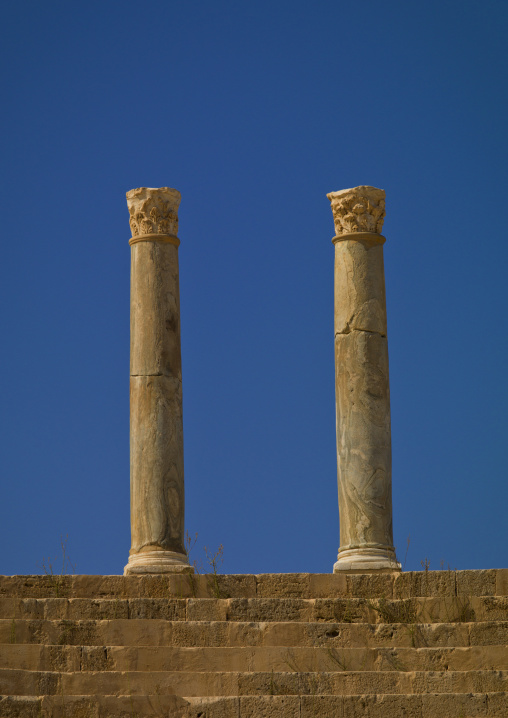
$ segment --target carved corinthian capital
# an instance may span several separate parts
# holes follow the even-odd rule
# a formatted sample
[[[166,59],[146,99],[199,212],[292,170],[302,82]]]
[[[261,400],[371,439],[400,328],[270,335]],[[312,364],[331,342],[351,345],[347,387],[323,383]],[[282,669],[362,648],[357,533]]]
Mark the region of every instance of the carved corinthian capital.
[[[338,236],[345,234],[360,232],[381,233],[385,214],[385,191],[380,189],[368,186],[360,186],[358,187],[330,193],[326,196],[331,202],[336,234]]]
[[[161,188],[139,188],[130,190],[126,195],[130,217],[129,221],[133,237],[151,234],[171,235],[176,236],[178,231],[178,209],[181,198],[180,192],[171,188],[163,187]]]

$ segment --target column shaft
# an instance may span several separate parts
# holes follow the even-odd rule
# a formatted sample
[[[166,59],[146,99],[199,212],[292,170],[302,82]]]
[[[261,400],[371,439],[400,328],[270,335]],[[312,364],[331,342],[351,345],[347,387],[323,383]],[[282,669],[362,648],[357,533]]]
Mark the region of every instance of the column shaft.
[[[131,477],[131,549],[125,573],[156,573],[189,570],[184,543],[184,481],[179,286],[177,223],[177,212],[180,196],[177,190],[140,188],[127,193],[133,233],[131,244],[131,349],[130,372],[130,455]]]
[[[340,547],[334,571],[399,570],[393,545],[391,483],[391,439],[388,355],[383,250],[384,238],[379,233],[384,215],[384,191],[373,188],[360,187],[328,195],[332,202],[337,235],[334,239],[335,249],[335,345],[338,485],[340,525]]]

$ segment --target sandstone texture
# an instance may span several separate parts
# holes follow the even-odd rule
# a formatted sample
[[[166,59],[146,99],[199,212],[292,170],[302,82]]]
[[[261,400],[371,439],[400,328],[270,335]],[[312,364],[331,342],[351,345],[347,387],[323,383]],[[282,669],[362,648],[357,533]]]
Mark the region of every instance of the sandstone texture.
[[[185,574],[109,576],[0,576],[0,717],[47,718],[171,717],[178,718],[338,717],[347,718],[438,718],[506,717],[508,713],[508,596],[500,592],[506,584],[507,570],[313,575],[301,574],[214,576]]]
[[[393,546],[391,469],[391,437],[388,350],[383,251],[384,238],[380,234],[385,213],[384,191],[373,187],[363,186],[329,194],[335,225],[335,263],[334,302],[338,486],[340,525],[340,546],[335,571],[399,570]]]

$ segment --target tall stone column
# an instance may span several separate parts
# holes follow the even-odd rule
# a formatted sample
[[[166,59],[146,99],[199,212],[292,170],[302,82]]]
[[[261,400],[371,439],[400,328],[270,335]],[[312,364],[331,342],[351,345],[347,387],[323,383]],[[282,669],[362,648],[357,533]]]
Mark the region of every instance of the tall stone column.
[[[335,226],[335,268],[334,293],[338,488],[340,523],[340,545],[334,571],[400,570],[393,545],[391,470],[391,435],[386,305],[383,254],[384,237],[380,234],[385,214],[385,191],[371,187],[363,186],[328,194],[331,203]]]
[[[184,481],[179,286],[178,249],[178,209],[181,197],[176,189],[164,188],[134,188],[127,195],[131,232],[131,318],[130,397],[131,548],[125,574],[161,573],[190,570],[184,544]]]

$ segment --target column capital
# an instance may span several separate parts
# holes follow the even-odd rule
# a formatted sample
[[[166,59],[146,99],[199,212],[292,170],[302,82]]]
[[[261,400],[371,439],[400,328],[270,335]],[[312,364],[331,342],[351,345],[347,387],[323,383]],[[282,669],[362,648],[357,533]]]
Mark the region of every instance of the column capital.
[[[178,225],[178,208],[181,200],[181,196],[178,190],[166,187],[156,188],[149,188],[143,187],[130,190],[126,194],[130,217],[129,222],[132,234],[132,243],[143,238],[152,239],[167,237],[177,239]]]
[[[371,186],[361,186],[329,193],[327,197],[331,203],[336,235],[335,239],[339,239],[342,235],[360,233],[366,233],[381,234],[385,213],[385,191]]]

